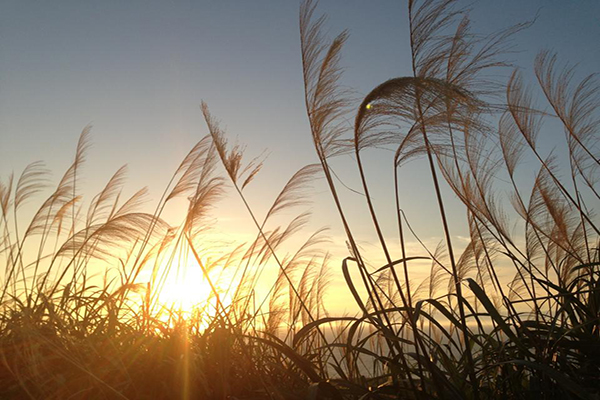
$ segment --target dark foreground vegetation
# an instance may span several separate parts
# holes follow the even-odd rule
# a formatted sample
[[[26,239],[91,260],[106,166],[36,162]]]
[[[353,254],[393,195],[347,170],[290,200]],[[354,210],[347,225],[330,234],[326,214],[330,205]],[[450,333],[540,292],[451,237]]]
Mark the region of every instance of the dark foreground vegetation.
[[[468,17],[451,1],[408,1],[413,74],[381,83],[357,106],[338,85],[340,52],[347,37],[345,32],[329,42],[320,34],[325,20],[314,16],[315,6],[309,1],[301,6],[300,30],[307,113],[319,163],[303,168],[289,180],[264,217],[255,214],[244,193],[261,166],[260,160],[245,161],[240,147],[229,146],[216,119],[202,106],[210,135],[200,141],[181,163],[153,213],[139,212],[145,189],[122,201],[123,169],[85,207],[76,186],[89,142],[88,129],[82,133],[72,165],[27,223],[19,216],[47,186],[43,164],[33,163],[16,179],[11,176],[0,184],[0,256],[4,266],[0,302],[0,397],[10,399],[430,399],[600,399],[600,225],[594,209],[599,204],[598,83],[593,76],[577,80],[574,68],[563,68],[550,52],[540,52],[535,63],[536,88],[528,87],[517,70],[502,83],[510,41],[526,24],[484,37],[470,32]],[[285,210],[305,204],[306,186],[317,174],[325,177],[346,233],[349,257],[331,261],[323,231],[314,232],[295,252],[284,252],[284,244],[307,224],[306,212],[278,227]],[[401,207],[402,166],[417,158],[429,169],[443,240],[434,250],[424,246],[419,254],[407,253],[406,238],[419,239]],[[221,254],[205,246],[207,217],[214,202],[222,195],[227,180],[243,200],[256,227],[256,241]],[[343,154],[351,154],[356,162],[365,202],[386,265],[370,266],[352,232],[341,191],[330,161]],[[207,302],[188,314],[163,307],[158,297],[170,271],[188,263],[188,257],[200,267],[213,292]],[[395,178],[388,192],[398,211],[383,218],[397,220],[397,236],[386,238],[369,191],[363,156],[368,148],[387,148]],[[323,301],[331,264],[341,273],[360,312],[354,316],[335,317],[326,312]],[[453,195],[463,203],[469,234],[468,246],[458,251],[448,219],[445,198]],[[268,264],[278,267],[279,275],[265,300],[254,290]],[[178,225],[162,219],[164,208],[183,200],[188,212]],[[550,128],[564,145],[551,151],[540,142]],[[430,277],[419,283],[410,275],[426,261],[430,264]],[[218,165],[225,166],[226,177],[218,176]],[[353,113],[354,125],[348,127],[348,113]]]

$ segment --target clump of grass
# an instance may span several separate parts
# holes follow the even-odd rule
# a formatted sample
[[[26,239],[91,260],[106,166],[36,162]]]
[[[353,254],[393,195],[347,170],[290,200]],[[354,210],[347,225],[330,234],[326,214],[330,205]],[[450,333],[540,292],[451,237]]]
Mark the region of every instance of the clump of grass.
[[[598,366],[587,351],[598,346],[598,311],[595,298],[598,269],[598,229],[592,206],[599,199],[596,188],[599,87],[594,75],[574,83],[574,69],[557,71],[557,56],[542,51],[535,61],[535,74],[551,111],[543,111],[534,103],[531,89],[525,88],[520,73],[516,70],[505,85],[493,78],[498,68],[510,66],[502,58],[510,48],[510,38],[529,24],[518,25],[485,38],[470,32],[467,12],[456,7],[455,1],[408,1],[413,75],[391,79],[372,90],[356,109],[353,135],[345,135],[341,126],[348,102],[337,88],[339,54],[345,33],[326,45],[319,32],[324,20],[311,21],[315,6],[308,1],[302,11],[301,28],[307,109],[316,149],[350,244],[351,254],[343,263],[344,276],[364,316],[348,324],[352,334],[343,344],[344,358],[354,360],[345,371],[352,384],[363,387],[362,398],[386,398],[390,396],[456,398],[496,398],[541,396],[545,398],[595,398],[598,394]],[[369,215],[387,265],[376,269],[369,267],[349,226],[329,160],[332,156],[350,151],[354,153]],[[403,189],[400,172],[405,163],[424,157],[430,174],[444,240],[435,251],[426,247],[415,234],[398,200]],[[369,190],[361,152],[374,146],[394,149],[392,195],[396,200],[399,254],[394,254],[385,236]],[[470,241],[461,254],[457,252],[447,214],[447,187],[464,205]],[[558,152],[543,154],[536,141],[544,119],[557,118],[564,127],[565,160],[559,160]],[[515,176],[527,152],[540,166],[527,196]],[[412,285],[410,263],[421,256],[432,259],[431,276],[419,285]],[[375,348],[366,336],[356,334],[359,325],[369,323],[386,344]],[[356,264],[368,298],[359,295],[348,269]],[[423,246],[423,254],[407,254],[407,229]],[[357,359],[380,365],[366,381]],[[521,220],[524,240],[509,228],[511,216]],[[515,270],[512,282],[499,278],[509,265]],[[448,279],[448,291],[441,289],[442,279]]]
[[[285,393],[307,390],[307,375],[317,379],[321,376],[311,363],[292,363],[303,359],[281,337],[281,327],[322,317],[322,297],[328,281],[328,256],[317,247],[324,239],[322,230],[310,235],[302,247],[286,256],[283,246],[292,235],[300,235],[309,217],[304,212],[282,227],[267,225],[268,219],[286,209],[303,204],[303,189],[317,170],[307,166],[294,175],[272,205],[253,242],[221,253],[205,246],[213,204],[225,193],[224,179],[215,174],[224,144],[209,135],[198,142],[181,162],[152,213],[140,211],[147,194],[145,187],[124,201],[120,200],[126,169],[120,168],[97,195],[86,205],[76,185],[89,146],[90,128],[86,128],[80,137],[74,161],[56,187],[37,210],[28,224],[23,225],[21,205],[34,200],[46,187],[47,177],[41,163],[30,164],[16,181],[11,177],[0,188],[2,210],[0,251],[5,268],[1,294],[0,344],[2,351],[0,377],[5,398],[225,398],[229,396],[244,398],[283,397]],[[207,299],[190,311],[164,304],[160,294],[171,278],[192,265],[201,270],[203,282],[211,288]],[[281,272],[266,297],[256,292],[256,284],[271,258],[276,258]],[[162,218],[165,209],[179,198],[187,199],[188,207],[178,224],[169,223]],[[304,356],[312,352],[321,354],[321,339],[312,335],[301,347]],[[241,155],[234,150],[229,157],[234,184],[242,162]],[[327,357],[323,355],[321,371],[325,369]],[[257,173],[260,163],[256,165],[249,175]],[[250,182],[247,176],[240,190]]]
[[[306,0],[300,9],[300,32],[306,109],[318,161],[293,175],[261,219],[244,194],[263,167],[261,158],[246,160],[243,147],[232,145],[204,102],[201,109],[210,133],[196,144],[179,165],[152,213],[144,212],[146,188],[121,201],[126,168],[119,169],[100,192],[86,204],[77,184],[89,145],[90,128],[83,130],[72,164],[27,224],[22,217],[23,205],[46,192],[48,179],[42,163],[31,163],[19,177],[0,182],[0,256],[5,264],[0,297],[0,381],[5,398],[104,398],[371,399],[598,398],[600,391],[599,229],[593,207],[597,202],[599,85],[594,75],[577,81],[574,68],[559,69],[556,55],[541,51],[533,66],[544,107],[516,69],[504,83],[497,78],[499,68],[512,68],[504,59],[511,50],[510,39],[529,24],[519,25],[487,37],[472,34],[467,13],[452,0],[408,0],[412,74],[382,82],[357,105],[339,85],[341,49],[349,36],[344,31],[329,43],[321,32],[326,18],[315,18],[316,4]],[[299,248],[289,251],[288,240],[304,233],[310,214],[302,211],[279,227],[283,211],[305,205],[311,180],[323,174],[347,238],[349,256],[340,262],[342,274],[360,312],[356,315],[331,316],[323,304],[332,262],[324,229],[310,234]],[[419,216],[407,216],[400,203],[403,166],[420,158],[428,168],[443,240],[432,249],[416,235]],[[354,157],[374,235],[385,262],[383,266],[371,266],[351,226],[331,159],[348,153]],[[206,245],[212,206],[225,194],[228,183],[242,200],[257,233],[253,241],[223,252]],[[393,150],[389,165],[394,168],[389,197],[395,201],[396,234],[393,246],[370,192],[364,150],[382,147]],[[159,296],[171,276],[192,265],[198,268],[211,293],[192,311],[165,306]],[[459,251],[448,215],[447,196],[454,195],[463,205],[469,243]],[[538,142],[546,120],[557,120],[564,130],[563,151],[545,152]],[[186,214],[175,223],[163,219],[164,210],[187,200]],[[278,271],[267,294],[256,290],[272,265]],[[415,282],[413,269],[428,259],[430,275],[421,282]],[[523,183],[524,160],[538,164],[530,183]],[[407,243],[411,236],[421,244],[422,252],[412,254]]]

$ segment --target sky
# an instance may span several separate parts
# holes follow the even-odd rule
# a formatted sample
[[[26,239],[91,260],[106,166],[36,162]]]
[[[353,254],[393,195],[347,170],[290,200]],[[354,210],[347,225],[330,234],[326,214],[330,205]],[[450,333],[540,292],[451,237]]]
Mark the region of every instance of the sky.
[[[269,154],[261,175],[247,193],[257,211],[265,210],[273,197],[299,167],[317,161],[312,145],[304,106],[298,23],[299,1],[161,1],[45,2],[6,0],[0,4],[0,178],[5,179],[12,170],[18,173],[31,161],[44,160],[56,180],[71,162],[79,132],[91,123],[93,144],[85,171],[85,190],[94,194],[122,164],[129,164],[129,192],[148,185],[156,201],[183,156],[207,131],[198,105],[203,99],[231,137],[246,145],[249,156],[257,155],[266,149]],[[531,75],[533,58],[539,49],[554,49],[562,60],[577,64],[581,76],[597,71],[600,60],[600,2],[589,0],[568,2],[557,0],[482,0],[463,4],[470,6],[474,32],[488,33],[537,17],[534,26],[518,34],[515,43],[519,52],[512,55],[515,64]],[[351,34],[343,53],[344,76],[342,83],[361,97],[386,79],[411,74],[406,2],[377,0],[373,1],[321,1],[316,12],[330,15],[325,26],[330,37],[347,28]],[[441,237],[438,228],[427,229],[436,221],[435,205],[420,182],[429,182],[425,171],[418,166],[409,166],[402,175],[412,189],[402,196],[403,206],[422,223],[425,238]],[[325,186],[317,186],[314,206],[315,226],[330,225],[336,249],[344,248],[341,230]],[[368,174],[382,182],[373,188],[374,200],[389,212],[389,157],[368,153]],[[219,222],[229,233],[249,226],[237,199],[227,198],[221,208],[229,211]],[[358,183],[351,159],[335,161],[341,176],[350,187]],[[359,215],[354,222],[368,248],[372,232]],[[349,210],[364,209],[360,196],[343,191]],[[464,220],[464,211],[450,199],[452,218]]]

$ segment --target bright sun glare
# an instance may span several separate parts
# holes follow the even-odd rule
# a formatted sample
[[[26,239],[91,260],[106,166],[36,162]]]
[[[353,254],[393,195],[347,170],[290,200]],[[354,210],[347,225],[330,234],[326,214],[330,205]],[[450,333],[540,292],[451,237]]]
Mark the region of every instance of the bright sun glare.
[[[208,281],[204,276],[200,267],[196,262],[189,262],[186,268],[182,268],[178,271],[171,271],[161,288],[158,297],[159,306],[169,309],[177,310],[184,315],[189,315],[196,310],[201,310],[208,313],[212,312],[211,307],[207,304],[211,298],[211,287]]]

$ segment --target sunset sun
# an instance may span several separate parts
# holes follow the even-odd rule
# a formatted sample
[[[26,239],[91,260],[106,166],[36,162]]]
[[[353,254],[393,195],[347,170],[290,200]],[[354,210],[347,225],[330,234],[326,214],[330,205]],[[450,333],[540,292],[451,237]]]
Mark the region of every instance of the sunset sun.
[[[201,310],[204,312],[210,312],[209,305],[209,300],[214,297],[209,283],[197,263],[190,262],[186,267],[181,270],[170,273],[162,286],[158,289],[158,303],[163,307],[176,310],[181,312],[185,315],[189,315],[193,310]]]

